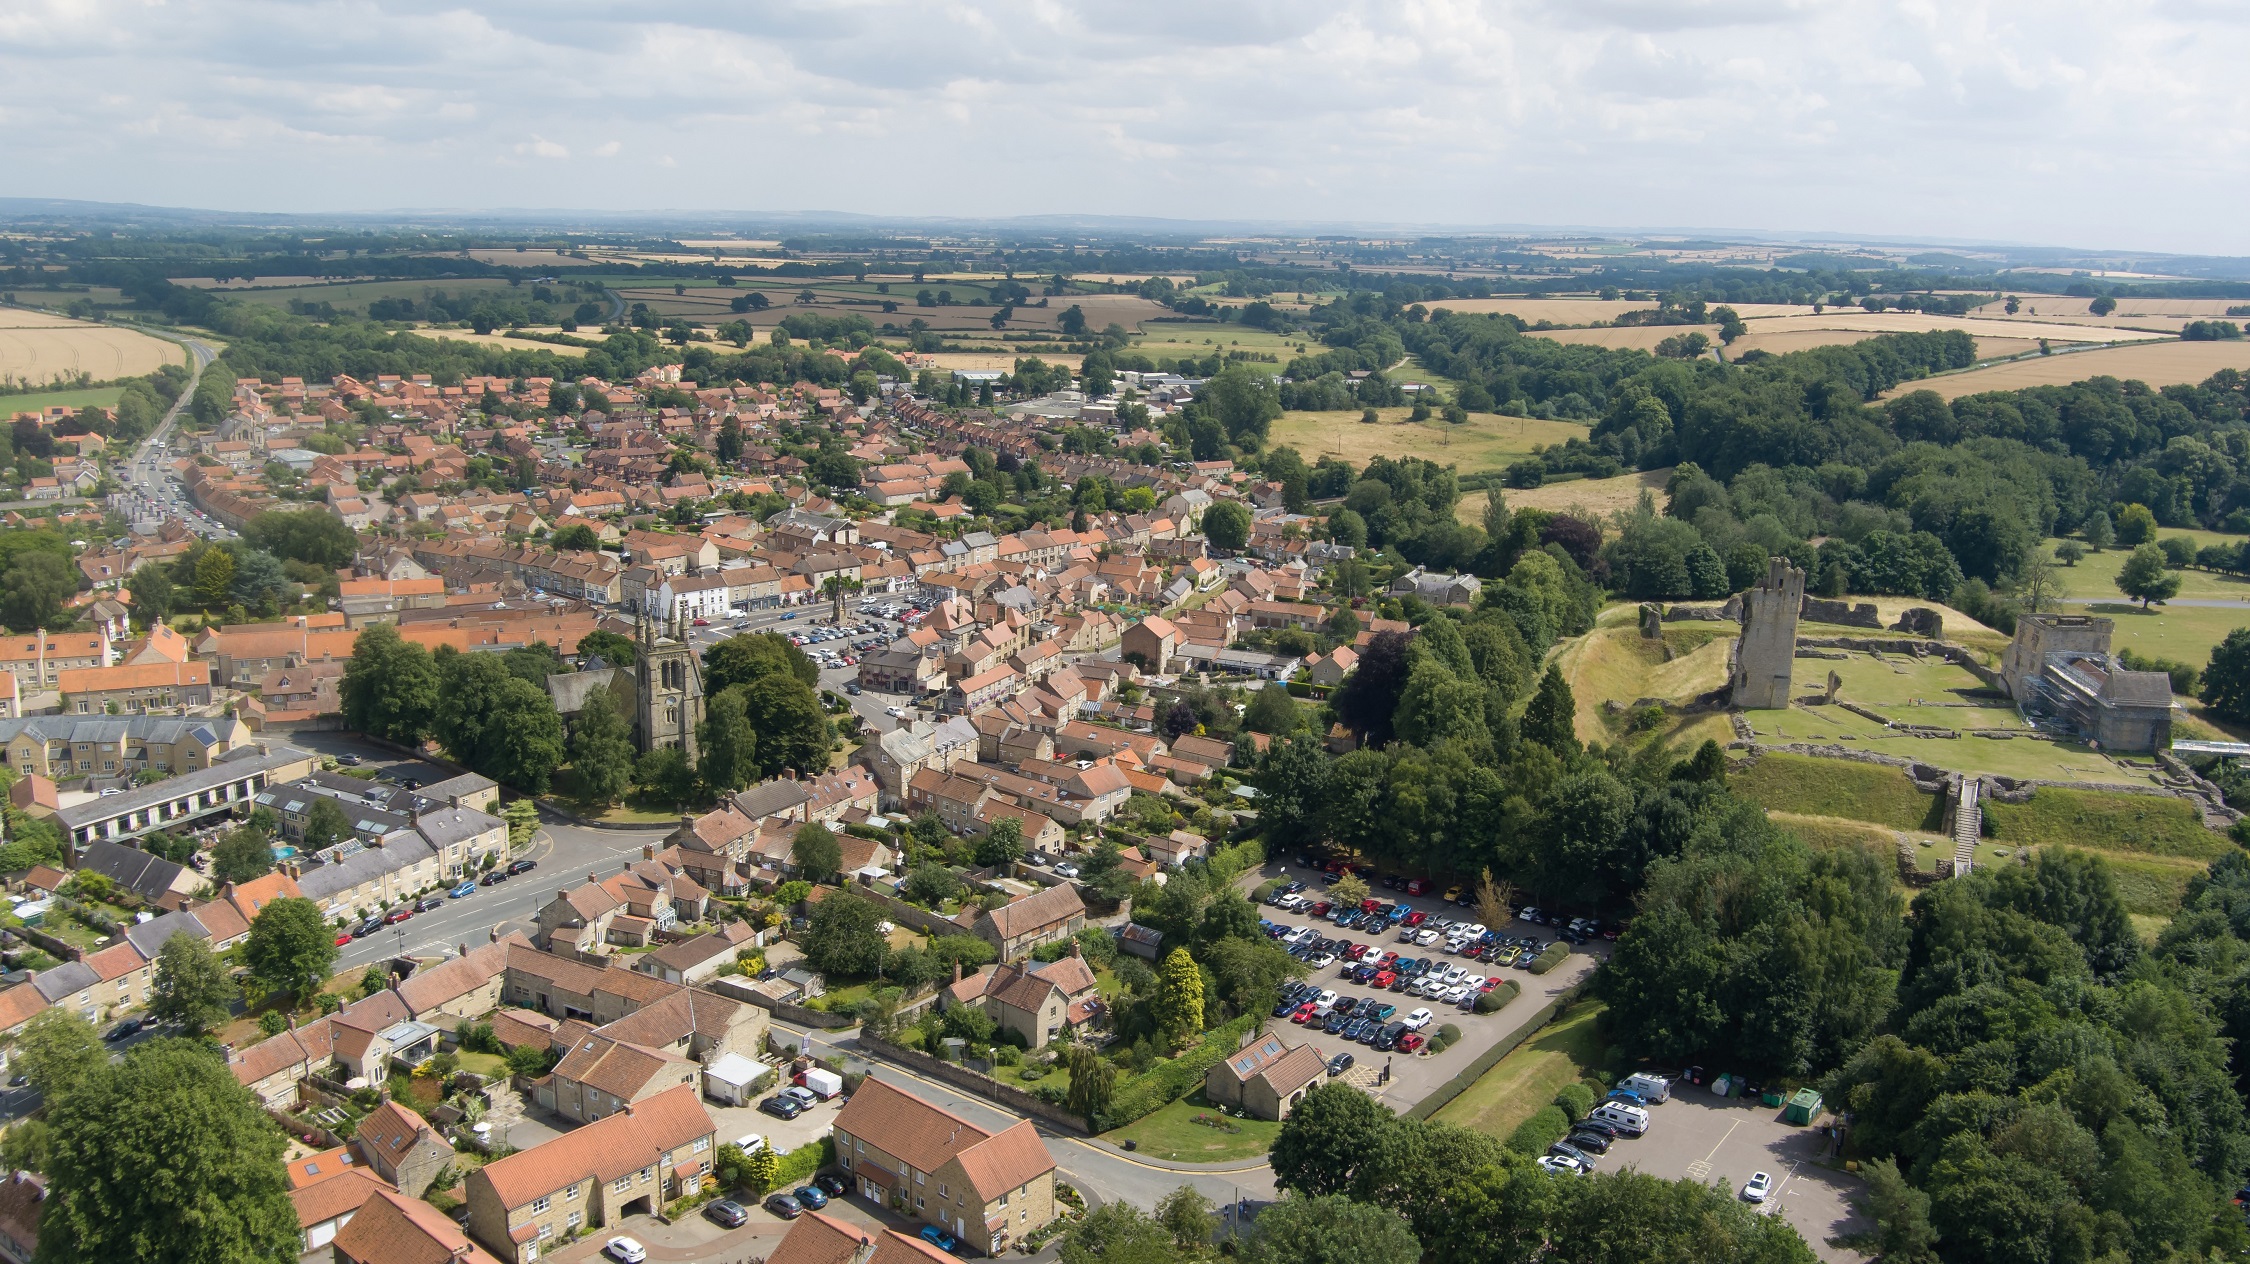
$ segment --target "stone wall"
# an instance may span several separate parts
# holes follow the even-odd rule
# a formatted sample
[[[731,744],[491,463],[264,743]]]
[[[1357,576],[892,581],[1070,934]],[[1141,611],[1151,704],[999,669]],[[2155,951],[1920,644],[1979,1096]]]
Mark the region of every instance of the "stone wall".
[[[1059,1106],[1051,1104],[1033,1095],[958,1065],[884,1041],[863,1031],[859,1038],[860,1047],[870,1054],[905,1066],[917,1072],[946,1082],[1024,1115],[1034,1116],[1079,1135],[1090,1135],[1090,1130],[1083,1119]]]
[[[1800,617],[1803,621],[1880,629],[1883,625],[1876,605],[1870,603],[1851,604],[1805,596],[1800,607]]]

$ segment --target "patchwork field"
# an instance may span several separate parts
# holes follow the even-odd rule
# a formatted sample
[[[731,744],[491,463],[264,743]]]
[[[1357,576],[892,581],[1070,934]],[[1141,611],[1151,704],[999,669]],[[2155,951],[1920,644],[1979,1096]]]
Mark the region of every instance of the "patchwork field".
[[[1421,457],[1441,464],[1453,464],[1463,473],[1496,469],[1529,454],[1535,444],[1556,444],[1587,433],[1586,427],[1574,423],[1474,413],[1467,422],[1455,425],[1436,418],[1420,423],[1407,422],[1408,407],[1376,409],[1380,422],[1363,425],[1360,412],[1289,412],[1271,426],[1272,443],[1294,445],[1308,463],[1330,454],[1362,467],[1376,455]]]
[[[863,316],[879,327],[889,322],[903,328],[916,318],[938,332],[992,334],[991,318],[996,312],[989,285],[961,277],[932,278],[919,284],[908,280],[855,282],[794,279],[765,281],[746,275],[736,287],[722,287],[710,282],[668,284],[619,286],[615,292],[630,305],[642,304],[659,317],[682,317],[694,323],[714,324],[747,318],[762,334],[792,312]],[[1115,322],[1132,331],[1168,310],[1133,295],[1087,295],[1049,298],[1047,307],[1018,305],[1006,325],[1009,330],[1055,331],[1062,313],[1075,304],[1095,331]],[[751,293],[764,293],[770,305],[764,311],[734,312],[732,300]],[[923,307],[915,302],[919,291],[950,292],[952,305]],[[799,303],[799,295],[810,290],[815,301]],[[896,312],[884,312],[883,302],[897,303]],[[888,294],[877,288],[888,283]]]
[[[1317,348],[1302,334],[1284,336],[1265,330],[1238,326],[1168,321],[1154,321],[1141,324],[1141,333],[1132,340],[1126,351],[1160,360],[1208,356],[1215,353],[1237,350],[1276,355],[1277,362],[1261,366],[1276,372],[1292,358]],[[1093,309],[1087,308],[1090,320]]]
[[[2103,326],[2041,322],[2028,319],[1993,320],[1982,316],[1961,317],[1909,312],[1869,313],[1859,309],[1839,308],[1817,315],[1754,319],[1744,318],[1752,334],[1810,329],[1881,334],[1959,329],[1976,336],[2080,342],[2129,342],[2166,340],[2165,334]]]
[[[1636,472],[1605,479],[1582,479],[1554,482],[1532,489],[1502,489],[1500,493],[1511,508],[1536,508],[1554,512],[1566,512],[1595,521],[1615,512],[1633,508],[1643,490],[1654,496],[1661,507],[1671,467],[1656,470]],[[1480,491],[1465,494],[1455,509],[1460,520],[1481,525],[1489,494]]]
[[[2221,369],[2250,370],[2250,340],[2206,342],[2159,341],[2127,346],[2097,348],[2018,360],[1902,384],[1889,393],[1893,396],[1915,390],[1931,390],[1948,399],[1982,392],[2020,389],[2033,386],[2065,384],[2099,376],[2142,381],[2152,386],[2199,383]]]
[[[40,385],[85,374],[99,381],[146,374],[168,363],[186,363],[186,352],[176,344],[128,328],[74,320],[50,313],[11,308],[0,309],[0,382]]]
[[[1528,323],[1547,321],[1560,325],[1579,325],[1612,320],[1627,312],[1653,309],[1658,305],[1653,301],[1604,300],[1592,298],[1546,298],[1496,297],[1492,298],[1449,298],[1428,304],[1431,309],[1469,313],[1504,313],[1514,315]],[[1811,312],[1811,308],[1790,305],[1745,303],[1733,305],[1736,313],[1746,319],[1755,316],[1780,316]]]
[[[279,285],[280,278],[263,278],[251,283],[223,286],[236,301],[286,309],[292,301],[330,304],[340,310],[364,313],[368,304],[382,298],[422,299],[435,290],[451,295],[505,291],[511,288],[504,279],[482,277],[460,279],[364,281]]]

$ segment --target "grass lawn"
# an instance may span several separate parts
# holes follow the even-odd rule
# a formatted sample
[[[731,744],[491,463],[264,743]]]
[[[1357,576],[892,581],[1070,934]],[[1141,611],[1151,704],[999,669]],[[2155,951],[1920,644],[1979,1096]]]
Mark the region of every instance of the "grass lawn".
[[[98,387],[83,389],[49,391],[27,394],[0,395],[0,415],[22,412],[42,411],[50,407],[67,407],[75,409],[86,407],[115,408],[123,392],[123,387]]]
[[[1805,814],[1781,811],[1769,811],[1768,815],[1775,822],[1782,825],[1814,847],[1824,849],[1860,845],[1875,847],[1887,851],[1895,845],[1895,837],[1891,829],[1866,822],[1837,817]]]
[[[1984,812],[1990,839],[2003,845],[2023,846],[2060,844],[2208,862],[2232,848],[2232,843],[2202,825],[2200,815],[2187,802],[2174,798],[2042,787],[2025,804],[1989,803]]]
[[[1663,646],[1644,640],[1630,621],[1630,607],[1622,617],[1605,611],[1604,625],[1564,647],[1556,659],[1577,704],[1577,728],[1580,738],[1609,740],[1600,703],[1611,698],[1628,703],[1643,697],[1684,700],[1724,685],[1731,638],[1715,635],[1696,648],[1666,660]]]
[[[1134,1140],[1140,1153],[1162,1160],[1185,1162],[1218,1162],[1251,1158],[1267,1154],[1281,1126],[1278,1122],[1234,1116],[1219,1116],[1199,1090],[1188,1097],[1169,1104],[1120,1129],[1104,1134],[1102,1139],[1118,1144]],[[1194,1122],[1198,1115],[1224,1121],[1228,1128]]]
[[[1943,808],[1941,796],[1917,790],[1900,769],[1779,753],[1766,753],[1749,767],[1731,770],[1727,780],[1731,789],[1770,809],[1867,822],[1896,829],[1929,830],[1938,828]]]
[[[1466,1127],[1503,1139],[1511,1135],[1525,1120],[1550,1103],[1561,1088],[1575,1081],[1596,1077],[1609,1051],[1595,1031],[1595,1020],[1604,1007],[1597,1001],[1578,1002],[1535,1037],[1514,1050],[1434,1116],[1435,1120]]]
[[[2114,582],[2132,550],[2114,546],[2099,553],[2088,552],[2075,566],[2060,567],[2059,574],[2069,597],[2090,601],[2127,601]],[[2181,580],[2180,597],[2250,602],[2250,577],[2189,569],[2173,571]],[[2160,528],[2156,538],[2160,540],[2176,537],[2190,538],[2199,547],[2217,544],[2240,546],[2245,537],[2217,532]],[[2048,541],[2050,555],[2057,541]]]
[[[1409,422],[1410,407],[1377,408],[1379,423],[1361,424],[1361,410],[1287,413],[1270,428],[1272,443],[1293,445],[1308,463],[1330,454],[1363,468],[1375,455],[1420,457],[1442,465],[1455,465],[1461,473],[1497,470],[1530,453],[1534,445],[1559,444],[1572,437],[1584,438],[1589,428],[1581,424],[1479,413],[1457,426],[1435,416],[1422,423]]]
[[[507,1064],[505,1058],[499,1055],[462,1051],[457,1051],[460,1069],[490,1078],[504,1078],[507,1074]]]

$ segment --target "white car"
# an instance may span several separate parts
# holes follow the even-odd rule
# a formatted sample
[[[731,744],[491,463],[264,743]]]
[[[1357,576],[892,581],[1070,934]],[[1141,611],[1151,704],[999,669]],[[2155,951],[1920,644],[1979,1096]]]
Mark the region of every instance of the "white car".
[[[1338,994],[1333,990],[1322,990],[1315,999],[1316,1008],[1318,1012],[1325,1013],[1331,1010],[1338,1001]]]
[[[761,1135],[752,1133],[744,1135],[733,1143],[748,1155],[766,1147],[766,1141]]]
[[[1460,982],[1468,988],[1472,995],[1482,990],[1487,980],[1486,976],[1472,974],[1463,978]]]
[[[1438,931],[1426,929],[1416,934],[1413,941],[1417,946],[1426,947],[1433,945],[1439,940]]]
[[[1334,964],[1336,960],[1335,955],[1330,953],[1320,953],[1309,959],[1307,963],[1309,967],[1315,970],[1322,969]]]
[[[1756,1172],[1744,1185],[1741,1192],[1741,1199],[1754,1204],[1762,1204],[1767,1198],[1771,1190],[1772,1179],[1767,1172]]]
[[[1079,867],[1066,862],[1054,865],[1054,871],[1059,877],[1074,878],[1080,875]]]
[[[621,1264],[643,1264],[647,1257],[645,1248],[633,1238],[621,1236],[612,1238],[605,1244],[604,1253]]]
[[[1446,989],[1442,996],[1442,1000],[1448,1004],[1459,1005],[1468,1000],[1474,991],[1465,985],[1458,984]]]
[[[1466,976],[1466,970],[1457,963],[1446,967],[1440,978],[1446,985],[1450,986],[1462,982]]]
[[[1402,1020],[1408,1030],[1419,1031],[1434,1021],[1435,1016],[1432,1010],[1425,1007],[1414,1010]]]
[[[1549,1154],[1541,1157],[1537,1162],[1540,1169],[1551,1174],[1562,1175],[1586,1175],[1588,1170],[1583,1164],[1566,1156]]]

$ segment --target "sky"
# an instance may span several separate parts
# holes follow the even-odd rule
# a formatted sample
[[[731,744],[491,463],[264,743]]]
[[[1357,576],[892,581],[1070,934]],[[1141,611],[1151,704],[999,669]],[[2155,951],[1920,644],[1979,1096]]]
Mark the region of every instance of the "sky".
[[[525,208],[843,211],[892,216],[1122,215],[1295,224],[1692,226],[2249,255],[2250,5],[2209,0],[2039,0],[2029,3],[1778,0],[1069,0],[597,3],[592,0],[7,0],[0,4],[0,194],[250,211]]]

